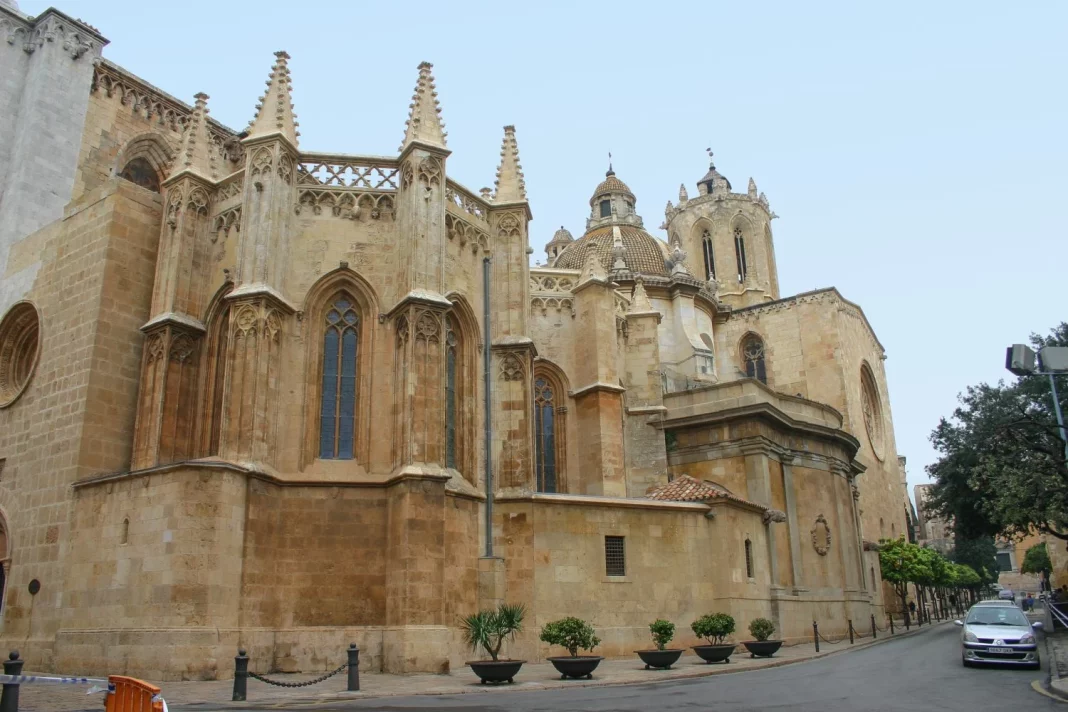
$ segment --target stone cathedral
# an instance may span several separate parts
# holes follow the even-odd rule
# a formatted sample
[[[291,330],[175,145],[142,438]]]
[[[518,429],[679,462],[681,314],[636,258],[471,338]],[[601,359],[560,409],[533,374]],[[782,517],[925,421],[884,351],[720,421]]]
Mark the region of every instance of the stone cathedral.
[[[187,104],[101,56],[107,41],[97,29],[52,8],[34,18],[0,2],[0,230],[0,649],[20,648],[29,669],[77,674],[129,674],[163,680],[227,677],[237,647],[248,648],[254,671],[320,671],[333,668],[348,641],[361,645],[365,670],[448,672],[472,656],[461,643],[458,617],[504,600],[527,605],[527,629],[506,653],[533,661],[551,654],[536,634],[543,623],[565,615],[583,616],[597,628],[603,656],[628,656],[648,643],[648,623],[662,617],[679,625],[679,645],[693,644],[688,623],[708,611],[730,612],[741,631],[756,616],[770,617],[787,643],[808,638],[814,619],[828,635],[882,613],[887,602],[873,542],[905,532],[901,463],[896,451],[882,347],[861,309],[833,288],[780,295],[769,202],[751,179],[741,192],[714,166],[667,204],[659,237],[652,234],[623,175],[591,176],[585,229],[554,231],[544,266],[531,267],[531,219],[515,128],[504,127],[494,189],[470,190],[453,178],[431,64],[422,63],[398,154],[384,157],[306,151],[300,144],[286,53],[278,51],[248,128],[234,131],[210,117],[205,93]]]

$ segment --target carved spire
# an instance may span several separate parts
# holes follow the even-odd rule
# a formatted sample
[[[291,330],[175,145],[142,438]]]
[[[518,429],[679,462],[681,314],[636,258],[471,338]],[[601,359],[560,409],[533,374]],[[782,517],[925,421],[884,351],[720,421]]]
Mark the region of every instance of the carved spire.
[[[758,196],[757,186],[753,178],[750,176],[748,186],[748,195],[750,199],[756,200]]]
[[[208,94],[198,92],[195,96],[195,104],[184,133],[181,138],[178,151],[172,165],[171,175],[176,175],[181,172],[188,171],[213,181],[217,178],[216,161],[216,152],[208,130],[208,112],[207,104]]]
[[[631,301],[628,309],[628,313],[646,313],[654,311],[650,301],[644,288],[642,277],[636,277],[635,284],[632,294]]]
[[[612,230],[613,234],[613,242],[612,253],[614,260],[612,269],[615,271],[626,271],[628,268],[625,260],[626,248],[622,240],[621,232],[619,226],[613,226]]]
[[[501,151],[501,159],[497,172],[493,199],[497,202],[514,202],[527,200],[524,177],[520,161],[514,125],[504,126],[504,136]]]
[[[446,134],[440,114],[441,109],[437,99],[437,93],[433,75],[431,71],[433,65],[428,62],[423,62],[418,66],[419,74],[408,117],[404,139],[400,149],[402,151],[411,143],[415,141],[444,148],[446,144]]]
[[[680,206],[688,201],[688,193],[686,189],[685,184],[680,184],[679,195],[679,202]]]
[[[607,282],[607,274],[595,250],[593,249],[587,249],[586,258],[584,267],[580,277],[580,283],[584,283],[593,280]]]
[[[278,133],[288,140],[295,148],[298,144],[299,130],[291,98],[291,78],[287,62],[290,57],[285,51],[275,52],[276,59],[266,83],[267,88],[256,107],[256,115],[248,127],[248,138],[256,137]]]

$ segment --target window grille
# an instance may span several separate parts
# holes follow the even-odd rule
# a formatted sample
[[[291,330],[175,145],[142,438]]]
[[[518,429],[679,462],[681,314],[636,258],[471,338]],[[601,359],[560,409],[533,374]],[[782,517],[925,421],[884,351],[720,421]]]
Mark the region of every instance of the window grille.
[[[605,553],[606,575],[621,577],[626,575],[624,536],[605,536]]]
[[[744,283],[747,276],[747,265],[744,238],[741,230],[736,228],[734,234],[736,251],[737,271],[738,283]]]
[[[752,543],[748,538],[744,544],[745,556],[746,572],[747,578],[754,578],[752,551]]]
[[[703,233],[702,243],[706,276],[706,280],[713,280],[716,276],[716,272],[713,248],[712,240],[709,231],[705,230]]]

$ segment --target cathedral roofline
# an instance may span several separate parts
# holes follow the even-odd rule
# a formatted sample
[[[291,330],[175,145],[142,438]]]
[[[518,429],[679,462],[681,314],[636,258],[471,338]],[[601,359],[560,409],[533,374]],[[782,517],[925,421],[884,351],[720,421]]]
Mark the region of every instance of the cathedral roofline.
[[[886,359],[886,352],[865,314],[859,305],[845,298],[834,286],[804,292],[775,300],[738,308],[732,310],[732,314],[745,314],[755,312],[765,308],[781,305],[788,302],[801,300],[805,298],[828,294],[832,294],[846,306],[855,310],[865,325],[882,354],[882,358]]]

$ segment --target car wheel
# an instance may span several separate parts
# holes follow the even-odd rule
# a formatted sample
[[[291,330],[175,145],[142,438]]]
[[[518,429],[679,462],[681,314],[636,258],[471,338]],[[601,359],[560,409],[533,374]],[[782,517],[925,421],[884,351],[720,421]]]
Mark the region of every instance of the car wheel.
[[[973,663],[966,659],[962,654],[961,662],[963,667],[969,668],[973,666]]]

